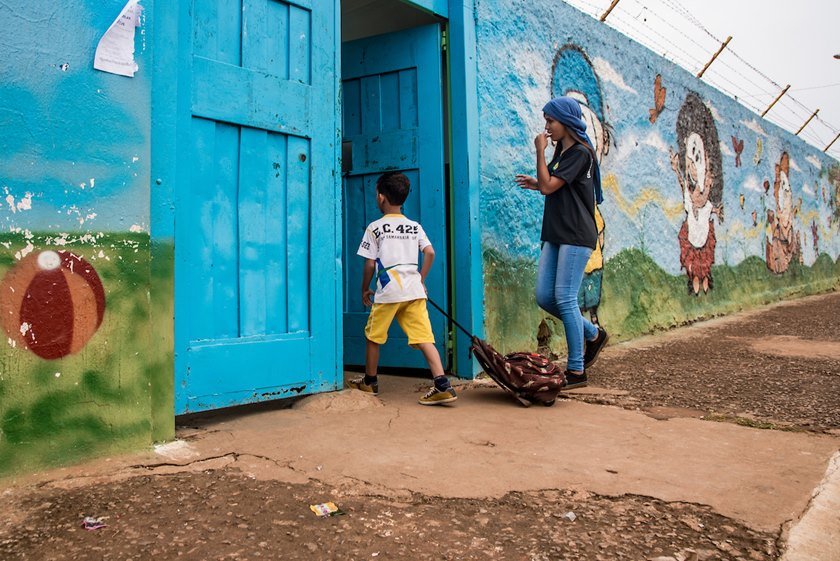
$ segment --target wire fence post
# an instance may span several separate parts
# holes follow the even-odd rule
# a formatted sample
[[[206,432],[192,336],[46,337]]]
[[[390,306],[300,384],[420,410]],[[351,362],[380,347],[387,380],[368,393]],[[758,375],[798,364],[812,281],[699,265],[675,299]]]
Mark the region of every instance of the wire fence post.
[[[619,2],[621,0],[612,0],[611,4],[607,9],[601,16],[600,18],[600,22],[604,22],[611,12]]]
[[[673,61],[685,69],[695,68],[703,61],[696,58],[697,52],[690,53],[685,50],[681,41],[674,42],[655,28],[646,17],[644,29],[665,42],[664,46],[645,32],[639,32],[641,18],[632,16],[628,22],[619,13],[614,20],[616,29],[656,52],[663,47],[667,57],[667,52],[682,53]],[[725,71],[713,73],[705,82],[757,113],[761,110],[759,104],[768,95],[772,95],[767,86],[759,84],[751,79],[749,74],[733,67],[726,56],[718,65],[732,71],[741,79],[755,86],[760,93],[740,95],[736,92],[744,92],[740,85],[732,81]],[[734,36],[729,36],[723,42],[700,22],[693,14],[678,1],[667,0],[663,3],[677,15],[701,30],[720,47],[696,75],[701,80],[707,71],[728,47]],[[787,95],[791,101],[805,111],[811,110],[789,94],[790,84],[783,87],[735,52],[730,50],[734,62],[740,63],[780,92],[760,114],[763,119]],[[830,130],[829,134],[838,133],[838,128],[819,117],[820,109],[816,109],[794,134],[795,123],[779,115],[776,124],[799,137],[815,117]],[[612,0],[600,17],[589,8],[599,9],[588,0],[564,0],[569,4],[576,6],[579,10],[586,11],[601,22],[606,22],[621,0]],[[678,33],[684,31],[670,22],[673,18],[666,14],[664,18],[642,2],[638,2],[642,7]],[[777,114],[792,114],[795,121],[800,119],[798,110],[788,109],[787,102],[782,102]],[[820,134],[808,134],[809,140],[804,140],[819,150],[818,144],[823,142]],[[690,41],[702,51],[707,48],[685,33],[683,39]],[[840,143],[840,133],[822,151],[827,153],[832,147]],[[837,84],[796,89],[818,89],[837,86]],[[840,61],[840,52],[833,56]],[[746,101],[753,98],[756,102]]]
[[[715,53],[709,61],[697,75],[697,78],[701,78],[705,72],[715,60],[722,52],[727,46],[731,40],[733,36],[729,36],[722,44],[718,51]]]
[[[814,112],[799,129],[796,133],[795,133],[797,137],[801,132],[811,121],[819,112],[820,110],[819,108],[814,111]]]
[[[840,139],[840,133],[838,133],[838,135],[827,145],[823,151],[825,153],[829,152],[828,151],[835,142],[839,139]]]
[[[761,113],[762,119],[782,97],[786,94],[790,87],[789,83],[782,91],[766,109]]]

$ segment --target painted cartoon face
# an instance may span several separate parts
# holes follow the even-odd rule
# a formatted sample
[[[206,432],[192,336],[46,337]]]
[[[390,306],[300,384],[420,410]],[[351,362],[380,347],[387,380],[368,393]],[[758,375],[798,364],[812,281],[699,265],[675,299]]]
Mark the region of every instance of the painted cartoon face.
[[[782,170],[780,173],[780,181],[778,205],[779,205],[779,211],[782,216],[787,219],[790,217],[793,205],[792,198],[792,191],[789,178],[786,172]]]
[[[708,201],[709,192],[708,187],[709,178],[708,174],[705,149],[703,141],[699,134],[692,132],[686,140],[686,182],[693,202],[696,208],[702,206]]]
[[[608,152],[608,145],[605,136],[605,130],[602,124],[593,111],[587,105],[581,105],[582,111],[582,117],[587,126],[587,132],[595,147],[595,152],[600,165],[602,157]]]

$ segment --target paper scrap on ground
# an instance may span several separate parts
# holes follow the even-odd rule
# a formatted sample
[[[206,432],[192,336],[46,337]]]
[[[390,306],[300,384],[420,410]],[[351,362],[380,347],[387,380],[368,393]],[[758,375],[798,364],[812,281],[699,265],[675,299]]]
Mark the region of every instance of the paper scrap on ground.
[[[138,5],[139,0],[129,0],[118,16],[100,40],[95,52],[94,69],[129,77],[133,77],[138,68],[134,58],[134,46],[135,28],[140,25],[140,15],[142,11],[142,7]]]
[[[329,516],[339,515],[344,514],[333,502],[321,503],[323,504],[310,505],[310,510],[318,516],[322,517]]]
[[[96,530],[107,526],[103,521],[108,517],[94,517],[88,516],[83,518],[81,526],[87,530]]]

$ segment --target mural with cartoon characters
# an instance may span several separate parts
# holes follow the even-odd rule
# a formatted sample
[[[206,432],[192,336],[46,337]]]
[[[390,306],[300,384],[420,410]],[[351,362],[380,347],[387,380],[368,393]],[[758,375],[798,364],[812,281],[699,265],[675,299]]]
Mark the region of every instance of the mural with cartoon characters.
[[[783,152],[778,163],[775,167],[775,180],[773,186],[773,195],[775,202],[775,210],[767,210],[766,262],[769,269],[777,274],[784,273],[788,268],[792,260],[801,256],[799,232],[794,228],[794,220],[798,212],[798,207],[794,206],[790,177],[790,159],[787,152]]]
[[[717,131],[711,113],[697,94],[690,92],[683,103],[677,119],[677,137],[679,151],[670,153],[670,161],[680,187],[686,216],[678,235],[680,250],[680,264],[687,274],[689,291],[697,296],[701,290],[706,293],[713,287],[712,266],[715,261],[715,249],[716,243],[714,219],[723,222],[723,181],[720,151]]]
[[[815,293],[840,286],[840,163],[767,121],[683,69],[566,4],[540,0],[524,5],[513,0],[477,0],[478,89],[481,127],[480,144],[481,209],[487,338],[506,351],[536,348],[538,329],[547,317],[535,304],[533,291],[538,251],[542,200],[524,198],[511,182],[516,173],[531,171],[530,141],[543,125],[540,109],[551,96],[568,95],[579,100],[600,159],[604,199],[596,216],[602,238],[587,270],[578,303],[619,339],[774,301],[791,293]],[[540,341],[561,352],[562,337],[548,341],[543,327]]]

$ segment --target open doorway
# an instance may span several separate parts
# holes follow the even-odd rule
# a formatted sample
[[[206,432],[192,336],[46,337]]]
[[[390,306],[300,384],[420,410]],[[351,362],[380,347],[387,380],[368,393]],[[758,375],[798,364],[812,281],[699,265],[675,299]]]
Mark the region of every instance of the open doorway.
[[[375,181],[384,171],[401,171],[411,180],[411,193],[403,208],[404,214],[422,225],[436,250],[436,261],[426,283],[430,298],[447,310],[449,306],[449,241],[446,159],[444,58],[442,52],[443,19],[400,0],[342,0],[342,153],[343,205],[342,212],[344,365],[349,369],[363,365],[365,358],[364,328],[369,311],[362,304],[360,294],[363,259],[355,255],[366,226],[381,216],[375,201]],[[426,369],[426,364],[420,352],[409,347],[403,333],[395,323],[380,354],[381,369]],[[438,348],[447,369],[452,365],[447,319],[430,309],[430,317]]]

